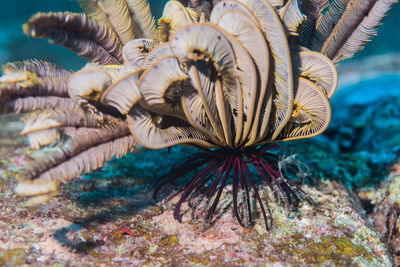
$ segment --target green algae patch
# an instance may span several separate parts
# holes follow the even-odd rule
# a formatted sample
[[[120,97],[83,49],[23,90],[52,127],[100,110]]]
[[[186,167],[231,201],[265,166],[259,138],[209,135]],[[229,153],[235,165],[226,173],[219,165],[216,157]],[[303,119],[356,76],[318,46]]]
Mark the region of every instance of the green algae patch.
[[[332,247],[336,248],[336,253],[347,256],[352,257],[362,257],[367,259],[368,260],[372,260],[374,259],[373,255],[362,246],[357,245],[353,243],[350,239],[342,237],[338,238],[328,237],[322,237],[322,242],[327,243],[331,243],[332,241]]]
[[[27,256],[23,248],[17,248],[15,249],[11,249],[7,250],[3,249],[0,249],[0,265],[5,266],[18,266],[24,264]]]
[[[199,255],[192,255],[188,257],[189,262],[192,264],[197,264],[205,266],[210,264],[210,256],[208,252],[205,252]],[[215,263],[216,262],[212,263],[215,264]]]
[[[360,258],[366,261],[374,261],[374,256],[367,250],[363,246],[355,244],[348,238],[344,237],[324,236],[319,239],[321,240],[315,240],[311,238],[307,238],[298,233],[289,238],[281,239],[274,247],[279,251],[284,251],[289,255],[296,255],[296,257],[308,264],[321,264],[325,262],[329,262],[336,265],[349,265],[354,264],[356,259]]]
[[[177,236],[173,235],[174,236],[168,236],[164,237],[160,240],[158,244],[163,247],[170,248],[176,246],[179,242],[179,240]]]
[[[176,247],[179,245],[179,240],[177,236],[173,235],[170,236],[168,235],[163,237],[154,245],[149,247],[149,253],[147,253],[153,257],[166,259],[170,261],[172,255],[177,255],[178,252]]]

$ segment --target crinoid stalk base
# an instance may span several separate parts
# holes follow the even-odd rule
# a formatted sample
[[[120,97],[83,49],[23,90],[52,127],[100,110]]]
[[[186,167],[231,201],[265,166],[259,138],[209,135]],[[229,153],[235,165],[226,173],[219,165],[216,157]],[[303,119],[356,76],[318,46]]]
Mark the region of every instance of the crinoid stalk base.
[[[279,157],[275,154],[269,151],[275,148],[279,150],[279,146],[275,144],[270,144],[255,148],[250,148],[234,150],[229,149],[209,150],[193,155],[177,168],[172,169],[170,173],[160,178],[161,184],[155,189],[154,197],[161,187],[178,179],[195,170],[202,168],[183,188],[180,198],[176,205],[174,212],[174,218],[182,223],[181,208],[182,204],[187,200],[192,208],[196,209],[198,205],[204,201],[204,219],[206,223],[211,223],[224,188],[227,184],[230,176],[232,180],[232,191],[233,213],[242,227],[249,227],[252,223],[251,197],[255,198],[261,211],[267,230],[272,223],[272,216],[268,216],[263,201],[256,182],[251,173],[250,168],[252,165],[262,179],[273,193],[276,203],[281,196],[287,209],[298,207],[301,198],[307,200],[310,204],[314,204],[311,198],[297,185],[290,182],[280,169],[279,164]],[[197,199],[193,204],[190,200],[195,198]]]

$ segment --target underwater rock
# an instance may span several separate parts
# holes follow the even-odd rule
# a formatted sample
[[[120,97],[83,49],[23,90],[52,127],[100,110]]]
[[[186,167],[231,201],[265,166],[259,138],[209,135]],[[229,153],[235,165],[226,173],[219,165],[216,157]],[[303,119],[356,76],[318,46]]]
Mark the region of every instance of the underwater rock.
[[[363,203],[366,208],[368,217],[372,220],[376,230],[383,236],[385,241],[389,244],[393,258],[394,256],[396,266],[400,265],[400,216],[399,218],[400,210],[400,163],[398,160],[392,167],[392,171],[386,180],[382,181],[378,188],[374,187],[362,189],[358,194]]]
[[[343,186],[334,182],[323,182],[317,187],[305,187],[306,192],[317,202],[317,207],[313,207],[306,203],[300,206],[299,210],[288,212],[280,205],[269,201],[269,207],[272,213],[273,222],[272,230],[268,232],[262,227],[261,218],[257,218],[256,223],[253,229],[245,229],[237,226],[229,213],[223,214],[211,229],[202,230],[204,225],[195,219],[187,213],[184,217],[183,224],[177,225],[172,218],[172,209],[167,207],[167,212],[153,218],[152,220],[162,234],[176,235],[179,240],[180,250],[197,255],[208,255],[211,263],[232,264],[239,264],[244,262],[252,264],[270,263],[295,266],[328,264],[337,265],[391,265],[390,257],[384,244],[379,240],[379,236],[365,218],[362,208],[351,193]],[[225,196],[220,202],[229,204],[229,196]],[[272,199],[273,195],[268,195],[268,199]]]
[[[3,234],[0,238],[0,264],[9,258],[13,251],[19,251],[17,260],[22,263],[41,264],[52,264],[57,263],[75,266],[85,264],[102,264],[145,265],[150,266],[166,264],[213,266],[219,264],[277,264],[303,266],[327,264],[338,265],[390,266],[392,262],[389,252],[377,233],[369,223],[360,204],[355,200],[354,195],[343,186],[335,182],[323,182],[316,187],[304,186],[305,190],[317,204],[315,208],[304,201],[297,211],[287,211],[282,203],[269,202],[269,207],[273,221],[271,230],[266,232],[261,215],[254,212],[255,226],[249,230],[238,226],[230,210],[231,186],[226,187],[221,199],[220,216],[212,227],[205,227],[203,222],[192,217],[186,206],[183,206],[183,223],[179,224],[173,218],[173,207],[178,197],[153,205],[148,187],[130,191],[130,196],[123,194],[123,188],[139,188],[128,179],[118,179],[118,184],[107,179],[94,182],[86,180],[74,183],[60,190],[59,197],[37,207],[27,208],[17,204],[15,197],[1,198],[2,205],[0,230]],[[100,195],[103,200],[86,204],[83,200],[88,194],[93,198]],[[273,195],[261,190],[263,200],[273,199]],[[131,234],[120,234],[123,229],[129,229]]]

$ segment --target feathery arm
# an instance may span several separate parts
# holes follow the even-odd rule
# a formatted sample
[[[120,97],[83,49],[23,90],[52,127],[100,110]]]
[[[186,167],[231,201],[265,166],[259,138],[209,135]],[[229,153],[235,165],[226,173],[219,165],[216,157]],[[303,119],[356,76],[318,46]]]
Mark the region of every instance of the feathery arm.
[[[115,33],[105,26],[98,23],[84,14],[68,12],[59,12],[55,13],[52,12],[48,13],[39,13],[33,16],[23,27],[25,34],[29,36],[43,38],[49,38],[54,42],[62,45],[76,52],[80,55],[101,64],[119,64],[123,62],[121,51],[122,45]]]

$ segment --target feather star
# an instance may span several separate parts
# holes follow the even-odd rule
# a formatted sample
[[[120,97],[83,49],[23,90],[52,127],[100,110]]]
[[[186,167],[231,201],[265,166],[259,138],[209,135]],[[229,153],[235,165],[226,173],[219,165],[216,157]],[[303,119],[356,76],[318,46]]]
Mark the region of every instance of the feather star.
[[[298,185],[292,184],[280,167],[278,156],[269,150],[278,148],[277,142],[313,137],[322,133],[329,125],[331,114],[329,101],[337,86],[336,62],[354,56],[374,36],[379,25],[396,0],[337,0],[331,1],[309,0],[258,0],[170,1],[166,3],[162,17],[157,21],[151,13],[147,0],[77,0],[85,13],[57,12],[35,14],[23,27],[25,34],[32,37],[47,38],[90,60],[80,71],[73,73],[48,62],[32,60],[4,64],[0,84],[1,113],[24,113],[25,125],[21,134],[26,136],[33,149],[41,149],[48,145],[56,146],[56,151],[26,167],[15,190],[21,196],[42,197],[53,193],[60,182],[65,182],[102,166],[104,162],[132,151],[137,143],[149,149],[161,149],[180,144],[199,148],[201,152],[190,157],[183,165],[162,178],[158,188],[184,176],[194,169],[198,173],[186,184],[175,208],[174,217],[181,222],[180,205],[196,196],[198,205],[203,205],[205,222],[211,222],[224,187],[231,179],[232,189],[233,214],[242,226],[250,226],[252,219],[251,196],[257,201],[267,228],[269,219],[253,175],[258,174],[274,194],[277,201],[282,200],[287,208],[295,207],[303,199],[313,202]]]

